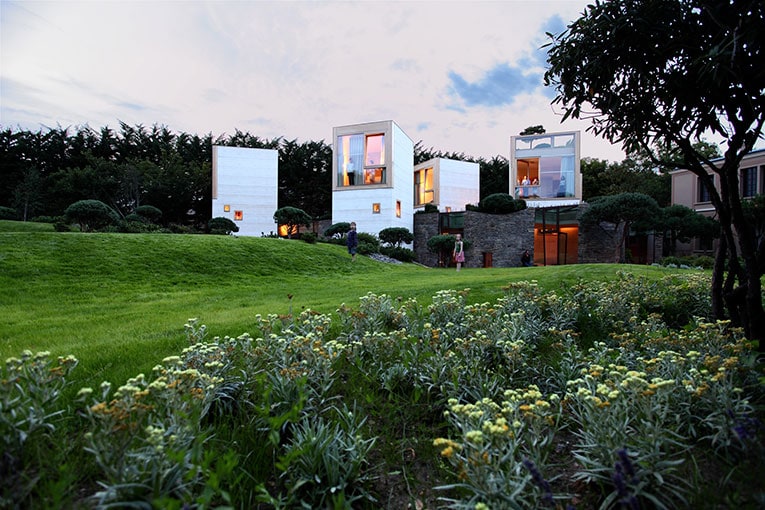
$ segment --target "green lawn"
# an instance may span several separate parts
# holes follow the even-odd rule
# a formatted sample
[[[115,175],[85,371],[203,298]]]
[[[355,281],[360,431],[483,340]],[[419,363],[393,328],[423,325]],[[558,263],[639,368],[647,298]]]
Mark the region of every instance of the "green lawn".
[[[469,302],[493,301],[502,294],[502,286],[512,281],[536,279],[543,288],[556,288],[580,279],[610,279],[623,265],[575,265],[552,267],[472,269],[433,269],[411,264],[391,265],[360,257],[353,264],[342,246],[275,239],[221,236],[142,234],[27,232],[0,232],[0,309],[0,356],[17,356],[23,349],[73,355],[81,361],[77,373],[84,385],[94,385],[105,379],[118,384],[141,371],[147,373],[163,357],[179,352],[186,344],[183,326],[190,317],[198,318],[214,336],[237,336],[252,329],[256,315],[298,313],[305,308],[332,314],[342,302],[356,307],[359,297],[369,292],[406,298],[415,296],[426,303],[437,290],[471,288]],[[667,273],[666,269],[643,266],[628,266],[634,273],[659,276]]]

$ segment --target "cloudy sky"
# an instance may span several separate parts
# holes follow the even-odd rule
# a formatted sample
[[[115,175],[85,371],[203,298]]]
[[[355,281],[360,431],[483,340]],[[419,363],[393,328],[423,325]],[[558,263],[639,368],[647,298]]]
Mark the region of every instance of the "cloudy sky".
[[[548,131],[582,131],[582,155],[620,162],[625,156],[620,149],[585,132],[588,121],[560,121],[561,113],[551,106],[552,92],[543,86],[545,32],[559,33],[583,11],[589,0],[423,1],[154,1],[119,0],[83,1],[0,1],[0,127],[36,130],[80,126],[119,128],[119,121],[132,125],[163,125],[175,132],[217,136],[242,131],[265,138],[284,137],[302,141],[323,140],[331,144],[332,126],[393,119],[414,142],[421,141],[424,147],[482,157],[509,156],[509,137],[532,125],[542,124]]]

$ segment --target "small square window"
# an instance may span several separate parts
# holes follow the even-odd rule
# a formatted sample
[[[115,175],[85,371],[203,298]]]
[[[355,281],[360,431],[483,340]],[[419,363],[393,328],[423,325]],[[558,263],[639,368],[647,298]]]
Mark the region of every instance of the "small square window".
[[[237,221],[241,221],[243,218],[243,211],[239,210],[236,210],[234,213],[234,220]]]
[[[229,206],[231,205],[226,204],[223,208],[224,212],[230,212],[231,207]]]
[[[372,206],[372,211],[374,214],[378,214],[381,212],[381,208],[380,203],[373,203]]]
[[[445,210],[448,214],[449,213],[451,212],[451,208],[450,206],[446,206]]]

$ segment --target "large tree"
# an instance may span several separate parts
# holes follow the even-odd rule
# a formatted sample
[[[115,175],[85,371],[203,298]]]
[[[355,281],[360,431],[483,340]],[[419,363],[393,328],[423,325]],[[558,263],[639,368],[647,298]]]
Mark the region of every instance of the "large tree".
[[[603,230],[613,238],[614,257],[613,262],[623,262],[627,261],[626,252],[627,241],[631,231],[648,232],[661,224],[662,212],[656,201],[650,196],[640,193],[620,193],[622,194],[604,196],[594,199],[590,205],[580,216],[579,221],[584,226],[599,226],[603,228],[605,223],[611,227]]]
[[[765,3],[760,0],[637,0],[595,1],[562,33],[554,36],[548,48],[548,70],[545,76],[545,84],[554,86],[557,95],[553,102],[563,108],[563,118],[589,118],[592,122],[588,130],[622,146],[628,154],[641,152],[650,155],[657,164],[691,170],[709,190],[722,230],[720,257],[714,273],[712,294],[714,310],[720,316],[723,298],[731,320],[743,326],[748,338],[759,340],[760,350],[765,350],[765,313],[763,309],[759,268],[757,264],[755,231],[745,219],[739,188],[739,163],[762,136],[765,119]],[[724,138],[726,146],[722,160],[714,162],[693,145],[709,133]],[[727,255],[727,281],[724,277],[722,258]],[[672,148],[665,154],[656,153],[655,146]],[[714,186],[713,175],[718,175],[719,189]]]

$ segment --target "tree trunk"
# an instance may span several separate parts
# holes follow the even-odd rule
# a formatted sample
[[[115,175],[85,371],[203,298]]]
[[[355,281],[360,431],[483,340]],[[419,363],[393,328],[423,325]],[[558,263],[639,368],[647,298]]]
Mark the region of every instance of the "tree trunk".
[[[727,253],[727,241],[725,236],[721,236],[718,245],[712,273],[712,292],[711,297],[712,315],[715,320],[721,320],[725,319],[725,304],[723,291],[725,262]]]

